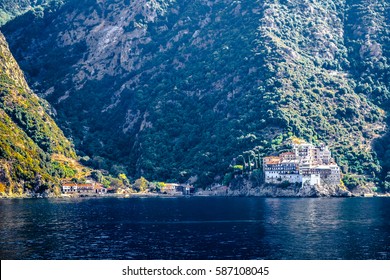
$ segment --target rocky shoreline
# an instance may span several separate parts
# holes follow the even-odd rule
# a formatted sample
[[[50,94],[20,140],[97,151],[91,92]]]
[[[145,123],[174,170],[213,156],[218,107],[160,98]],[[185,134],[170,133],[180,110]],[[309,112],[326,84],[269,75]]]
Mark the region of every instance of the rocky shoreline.
[[[373,191],[375,184],[370,185],[360,186],[351,191],[342,185],[328,184],[323,183],[321,186],[316,185],[314,186],[310,185],[292,184],[286,186],[274,184],[262,184],[246,178],[240,177],[236,177],[229,186],[224,186],[216,184],[210,187],[205,190],[199,189],[190,195],[184,195],[180,192],[162,193],[153,192],[127,193],[92,194],[78,193],[65,193],[60,194],[48,191],[41,194],[29,192],[23,193],[16,193],[8,194],[0,193],[0,199],[17,199],[40,198],[61,198],[65,199],[82,198],[158,198],[194,197],[214,197],[212,196],[237,197],[269,197],[280,198],[289,197],[293,198],[336,197],[390,197],[390,193],[378,193]]]
[[[381,196],[386,197],[390,196],[389,194],[382,194],[366,192],[351,192],[347,190],[335,186],[331,188],[322,188],[310,187],[296,188],[292,187],[282,188],[275,186],[267,186],[263,187],[251,188],[249,189],[245,188],[238,190],[229,191],[228,196],[246,196],[269,197],[276,197],[274,198],[283,197],[299,197],[303,198],[324,197],[370,197]]]
[[[380,193],[360,191],[352,192],[343,189],[339,187],[325,188],[296,188],[292,187],[282,188],[274,185],[272,186],[267,186],[248,188],[244,188],[233,190],[229,190],[225,193],[209,191],[200,191],[190,195],[169,194],[153,193],[148,193],[118,194],[88,195],[63,195],[57,196],[53,195],[39,196],[33,196],[25,194],[21,195],[0,195],[0,199],[65,199],[112,198],[169,198],[192,197],[261,197],[284,198],[321,198],[326,197],[330,198],[335,197],[390,197],[390,193]]]
[[[250,180],[242,178],[239,178],[231,184],[227,195],[232,196],[248,196],[271,197],[368,197],[379,196],[388,197],[390,194],[381,194],[373,191],[374,185],[359,186],[352,191],[341,185],[329,184],[324,184],[320,186],[311,186],[309,185],[301,186],[301,184],[293,184],[283,187],[273,184],[263,184],[259,185]]]

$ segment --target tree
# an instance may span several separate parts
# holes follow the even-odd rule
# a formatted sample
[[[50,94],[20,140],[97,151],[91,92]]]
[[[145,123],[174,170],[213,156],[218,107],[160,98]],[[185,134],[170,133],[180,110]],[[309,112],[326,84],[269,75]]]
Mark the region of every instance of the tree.
[[[156,185],[156,188],[158,192],[159,192],[164,189],[164,187],[167,185],[163,182],[158,182],[154,185]]]
[[[5,193],[6,191],[6,185],[0,182],[0,193]]]
[[[119,179],[122,180],[123,184],[127,186],[131,185],[130,184],[129,180],[125,174],[124,173],[120,173],[118,176]]]
[[[235,172],[238,171],[243,171],[244,167],[243,165],[234,165],[233,168]]]
[[[386,191],[390,190],[390,171],[388,172],[387,173],[387,174],[385,178],[384,184],[384,188]]]
[[[96,170],[91,172],[91,177],[96,181],[99,183],[102,183],[103,177],[102,173],[101,172],[101,171]]]
[[[247,165],[245,159],[243,155],[239,155],[237,158],[237,160],[240,158],[244,159],[243,160],[243,162],[244,164],[240,166],[243,166],[242,170],[243,172],[245,168]],[[234,166],[238,166],[240,165],[236,165]]]
[[[137,179],[134,184],[134,188],[139,192],[143,192],[146,191],[149,182],[143,177],[142,177],[138,179]]]

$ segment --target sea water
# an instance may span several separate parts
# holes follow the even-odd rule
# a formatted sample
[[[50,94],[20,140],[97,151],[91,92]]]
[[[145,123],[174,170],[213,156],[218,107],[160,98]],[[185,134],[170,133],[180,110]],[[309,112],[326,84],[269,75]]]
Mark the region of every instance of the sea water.
[[[152,198],[30,199],[0,200],[0,259],[6,259],[210,259],[390,259],[390,198],[284,198],[232,197],[184,197],[182,198]]]

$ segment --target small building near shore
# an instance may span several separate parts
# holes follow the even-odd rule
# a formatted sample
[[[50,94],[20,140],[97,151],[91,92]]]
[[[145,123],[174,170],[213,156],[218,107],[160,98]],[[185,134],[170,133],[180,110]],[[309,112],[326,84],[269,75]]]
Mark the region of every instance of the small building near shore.
[[[71,183],[67,182],[69,183],[63,183],[62,186],[62,193],[67,194],[105,194],[107,193],[107,189],[102,186],[104,185],[95,182],[83,184]]]
[[[78,184],[77,187],[78,192],[77,190],[77,192],[82,194],[89,193],[93,193],[94,191],[94,184],[90,183],[91,184]]]
[[[105,194],[107,193],[107,189],[100,184],[96,184],[94,188],[94,192],[98,194]]]
[[[77,184],[65,183],[63,184],[62,185],[62,193],[72,193],[77,192],[78,186],[77,188]]]
[[[187,185],[189,184],[185,185],[181,185],[176,188],[177,193],[178,192],[180,192],[184,195],[190,195],[194,193],[195,192],[195,188],[191,185]]]
[[[176,194],[178,192],[177,189],[180,185],[176,183],[165,183],[162,189],[161,188],[161,192],[168,194]]]

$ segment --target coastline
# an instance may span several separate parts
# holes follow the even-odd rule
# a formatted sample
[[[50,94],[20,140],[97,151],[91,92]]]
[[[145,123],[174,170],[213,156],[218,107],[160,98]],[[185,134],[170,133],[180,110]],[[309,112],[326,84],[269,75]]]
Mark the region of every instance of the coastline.
[[[63,194],[59,196],[54,195],[40,196],[34,196],[26,194],[25,195],[9,196],[0,195],[0,199],[12,200],[13,199],[67,199],[71,200],[76,199],[94,199],[117,198],[123,199],[136,198],[181,198],[204,197],[248,197],[271,198],[340,198],[390,198],[390,193],[359,194],[352,193],[348,195],[323,195],[313,196],[291,195],[280,193],[278,195],[267,193],[260,192],[254,193],[250,193],[230,192],[226,194],[216,193],[208,193],[200,192],[189,195],[175,194],[149,193],[142,193],[122,194],[80,195],[73,195]]]

